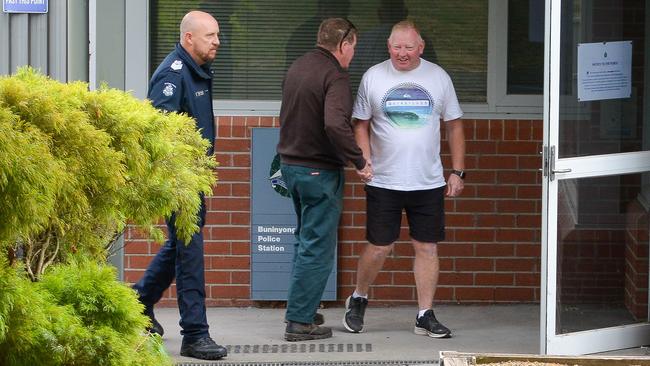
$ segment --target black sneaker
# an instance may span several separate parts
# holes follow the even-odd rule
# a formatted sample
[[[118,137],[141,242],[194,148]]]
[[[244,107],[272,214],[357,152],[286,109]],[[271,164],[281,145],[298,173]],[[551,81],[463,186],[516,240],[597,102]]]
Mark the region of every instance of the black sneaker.
[[[227,356],[227,349],[224,347],[217,344],[209,337],[204,337],[190,343],[183,340],[180,352],[181,356],[189,357],[206,360],[217,360]]]
[[[325,327],[319,326],[315,324],[306,324],[292,321],[288,321],[286,326],[285,333],[285,340],[293,342],[294,341],[304,341],[322,339],[328,338],[332,337],[332,332],[329,327]]]
[[[354,298],[350,295],[346,300],[345,306],[346,308],[346,312],[343,319],[343,324],[347,330],[354,333],[358,333],[363,331],[365,310],[368,304],[368,300],[362,297]]]
[[[144,314],[145,315],[149,317],[151,324],[146,330],[151,333],[157,334],[161,336],[161,338],[164,334],[164,330],[162,326],[156,319],[153,312],[153,309],[145,309]]]
[[[437,320],[432,309],[430,309],[425,312],[423,316],[418,318],[416,315],[416,324],[414,329],[414,333],[420,335],[427,335],[434,338],[447,338],[451,337],[451,331]]]

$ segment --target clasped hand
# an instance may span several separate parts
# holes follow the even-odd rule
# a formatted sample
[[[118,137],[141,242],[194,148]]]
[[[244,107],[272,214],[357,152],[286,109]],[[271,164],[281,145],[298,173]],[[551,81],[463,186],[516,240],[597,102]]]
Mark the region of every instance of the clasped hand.
[[[365,183],[366,183],[372,180],[373,176],[372,165],[369,159],[363,169],[359,170],[356,170],[357,173],[361,180]]]

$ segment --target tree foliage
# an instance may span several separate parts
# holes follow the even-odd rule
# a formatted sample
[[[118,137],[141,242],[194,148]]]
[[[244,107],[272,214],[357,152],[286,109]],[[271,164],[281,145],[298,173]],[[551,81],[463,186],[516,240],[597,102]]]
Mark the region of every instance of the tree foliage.
[[[159,241],[164,237],[155,224],[175,211],[178,236],[187,242],[198,229],[196,224],[201,194],[209,194],[216,179],[214,158],[206,155],[209,144],[196,129],[194,120],[184,115],[160,112],[147,101],[140,101],[123,91],[103,87],[91,92],[85,83],[62,84],[25,67],[12,76],[0,78],[0,365],[169,365],[171,361],[164,351],[160,338],[143,331],[149,322],[133,290],[118,282],[113,269],[103,264],[109,246],[130,221]],[[16,251],[23,252],[20,261],[13,255]]]
[[[155,240],[162,241],[162,232],[155,225],[173,212],[177,213],[176,225],[179,237],[187,242],[198,229],[196,223],[201,193],[209,194],[216,179],[213,169],[217,165],[213,157],[205,155],[209,142],[201,137],[193,119],[185,115],[160,112],[147,101],[141,101],[124,91],[103,87],[96,91],[89,91],[87,84],[80,82],[64,84],[48,78],[29,68],[22,68],[13,76],[0,78],[0,248],[11,251],[22,249],[25,260],[25,267],[32,280],[38,280],[50,264],[65,261],[71,253],[79,253],[88,257],[101,259],[105,257],[107,247],[129,222],[138,225]]]
[[[0,364],[9,366],[54,365],[121,365],[144,366],[171,365],[171,360],[164,350],[160,337],[144,332],[148,318],[142,314],[143,306],[138,302],[135,292],[125,285],[118,282],[113,268],[85,260],[56,265],[42,277],[42,281],[35,283],[29,280],[24,271],[8,265],[6,259],[0,257]]]

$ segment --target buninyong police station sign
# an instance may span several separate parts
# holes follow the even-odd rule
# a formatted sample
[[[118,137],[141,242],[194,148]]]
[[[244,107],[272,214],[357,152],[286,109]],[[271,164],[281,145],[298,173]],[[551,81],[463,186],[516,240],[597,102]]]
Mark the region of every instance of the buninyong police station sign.
[[[280,160],[276,152],[276,148],[279,138],[279,128],[252,128],[251,195],[251,300],[286,300],[296,241],[294,234],[296,229],[297,222],[293,204],[281,175]],[[328,280],[322,300],[336,300],[336,263]]]

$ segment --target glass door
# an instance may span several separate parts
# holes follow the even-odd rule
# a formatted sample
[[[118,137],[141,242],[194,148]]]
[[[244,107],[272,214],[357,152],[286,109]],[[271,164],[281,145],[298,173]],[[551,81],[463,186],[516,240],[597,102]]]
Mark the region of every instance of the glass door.
[[[648,322],[648,296],[650,204],[650,104],[650,62],[644,50],[650,50],[648,31],[650,5],[644,1],[576,0],[547,0],[545,12],[545,104],[544,109],[542,261],[541,353],[571,355],[601,352],[650,344],[650,326]]]

